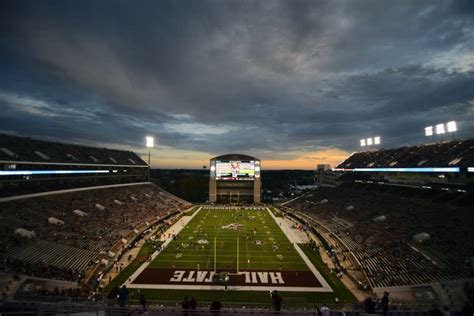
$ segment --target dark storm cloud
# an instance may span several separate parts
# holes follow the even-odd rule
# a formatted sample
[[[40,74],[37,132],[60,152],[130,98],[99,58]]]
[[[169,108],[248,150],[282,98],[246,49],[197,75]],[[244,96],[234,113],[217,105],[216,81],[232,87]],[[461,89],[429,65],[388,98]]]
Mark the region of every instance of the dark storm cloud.
[[[89,142],[114,143],[128,146],[142,142],[143,134],[152,133],[158,137],[160,144],[176,148],[215,153],[238,151],[261,153],[262,158],[298,152],[308,152],[333,146],[347,150],[355,150],[359,138],[380,134],[388,147],[423,141],[423,126],[454,119],[461,123],[460,137],[472,137],[474,133],[474,6],[472,1],[146,1],[139,2],[74,1],[12,1],[3,3],[0,9],[0,43],[3,71],[0,77],[1,130]]]

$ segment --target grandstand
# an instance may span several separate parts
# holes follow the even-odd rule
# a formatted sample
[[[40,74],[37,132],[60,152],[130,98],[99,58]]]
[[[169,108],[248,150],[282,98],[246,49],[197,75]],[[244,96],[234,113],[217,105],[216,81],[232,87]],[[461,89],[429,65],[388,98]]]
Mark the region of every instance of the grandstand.
[[[388,289],[412,293],[416,287],[444,288],[447,282],[458,280],[462,294],[448,294],[446,300],[451,306],[460,305],[471,291],[474,274],[474,244],[472,207],[474,200],[471,175],[468,168],[474,164],[474,140],[466,140],[419,146],[355,153],[330,172],[336,180],[285,204],[284,208],[287,213],[306,223],[308,229],[316,231],[327,244],[327,249],[334,253],[342,269],[349,269],[354,280],[377,293],[381,293]],[[432,169],[454,167],[460,169],[453,171]]]
[[[50,191],[56,189],[75,188],[79,186],[85,186],[124,183],[147,180],[149,167],[139,156],[132,152],[46,141],[1,134],[0,139],[0,198],[13,195]]]
[[[364,270],[371,287],[385,287],[428,284],[432,282],[466,278],[472,275],[472,269],[466,264],[474,250],[474,245],[464,242],[473,238],[471,226],[473,224],[470,209],[461,193],[446,197],[447,193],[433,195],[418,189],[371,184],[345,183],[336,188],[321,187],[308,196],[287,205],[310,216],[314,225],[326,233],[328,237],[338,242],[341,253],[354,256],[355,260]],[[422,232],[427,232],[431,239],[421,242],[412,237]]]
[[[144,166],[146,164],[139,156],[132,152],[102,148],[98,148],[79,145],[47,141],[2,134],[0,137],[0,159],[1,163],[33,163],[37,164],[42,163],[59,165],[60,164],[69,165],[73,164],[80,165],[128,165],[139,165]]]
[[[40,262],[59,269],[75,270],[82,275],[86,270],[88,266],[93,266],[98,259],[114,260],[129,242],[144,231],[161,220],[178,212],[183,205],[165,194],[153,185],[147,183],[140,185],[128,186],[100,189],[94,189],[76,192],[43,196],[37,198],[25,199],[2,203],[1,224],[2,238],[1,249],[7,259],[7,267],[16,272],[18,262],[35,265]],[[34,232],[35,236],[31,238],[25,238],[17,233],[19,228]],[[49,223],[50,218],[61,220],[60,224]],[[37,276],[43,276],[40,272]],[[83,212],[78,214],[77,210]],[[81,278],[72,278],[76,280]]]
[[[459,140],[448,142],[430,144],[414,146],[409,146],[393,149],[361,152],[355,153],[336,167],[348,169],[357,168],[405,168],[446,167],[458,167],[466,169],[473,166],[474,156],[474,138],[467,140]]]
[[[153,232],[169,226],[171,219],[179,214],[180,210],[188,208],[190,204],[172,195],[147,181],[148,166],[136,153],[35,140],[2,134],[0,141],[1,166],[0,181],[1,192],[0,207],[0,266],[5,275],[22,276],[19,288],[27,288],[26,284],[38,279],[59,280],[78,283],[86,289],[106,270],[141,239]]]
[[[162,304],[174,304],[187,289],[196,295],[197,286],[204,300],[215,293],[217,284],[169,284],[182,268],[190,281],[196,268],[202,274],[226,269],[234,274],[234,283],[229,289],[240,294],[222,294],[229,304],[248,300],[260,307],[268,298],[260,293],[268,290],[265,283],[254,283],[265,280],[264,273],[283,277],[288,284],[278,287],[295,307],[311,307],[325,299],[357,309],[354,303],[368,295],[379,295],[388,290],[399,304],[442,302],[458,308],[472,292],[474,271],[473,219],[471,212],[473,201],[472,182],[468,167],[473,165],[473,140],[457,141],[440,144],[356,153],[350,156],[335,169],[321,172],[330,174],[331,186],[320,181],[316,189],[278,205],[244,206],[192,205],[147,181],[149,166],[134,153],[41,141],[7,135],[1,142],[2,164],[2,193],[0,217],[0,267],[7,276],[16,276],[16,300],[54,300],[64,296],[81,300],[113,295],[117,286],[128,284],[132,294],[142,293]],[[383,172],[388,168],[456,167],[457,172],[410,172],[408,177],[400,168],[395,172]],[[193,238],[198,236],[209,243],[193,246]],[[431,298],[419,301],[414,293],[428,293]],[[269,240],[269,244],[257,245],[257,241]],[[242,228],[226,231],[232,224]],[[382,168],[365,173],[367,168]],[[288,294],[303,290],[308,293]],[[242,254],[236,237],[241,241]]]

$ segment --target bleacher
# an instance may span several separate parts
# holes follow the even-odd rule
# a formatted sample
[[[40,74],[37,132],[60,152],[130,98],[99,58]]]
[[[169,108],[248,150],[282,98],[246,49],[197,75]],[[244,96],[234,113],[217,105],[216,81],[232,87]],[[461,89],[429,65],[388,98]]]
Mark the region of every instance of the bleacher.
[[[459,140],[441,143],[413,146],[409,146],[393,149],[383,149],[375,151],[370,151],[355,153],[336,167],[338,168],[384,168],[395,167],[399,168],[426,167],[458,167],[465,168],[474,166],[474,138],[467,140]]]
[[[183,208],[188,208],[189,204],[172,196],[152,184],[139,185],[90,190],[51,195],[0,203],[0,229],[1,233],[0,252],[4,271],[51,278],[58,277],[62,279],[76,281],[82,277],[88,266],[96,264],[100,258],[109,259],[109,251],[116,253],[122,250],[124,246],[123,240],[130,240],[153,223],[172,214],[176,214]],[[19,228],[34,233],[35,237],[30,239],[19,235],[16,231]],[[57,276],[48,272],[42,266],[56,269],[62,272]],[[59,224],[51,223],[58,220]]]
[[[0,135],[0,198],[29,194],[82,187],[140,182],[145,181],[148,177],[149,166],[136,154],[130,151],[117,150],[54,142],[7,135]]]
[[[428,284],[435,281],[443,281],[461,279],[474,276],[474,270],[469,261],[474,255],[474,244],[469,241],[474,240],[474,219],[471,214],[473,196],[462,193],[435,192],[411,188],[355,183],[345,183],[335,188],[329,187],[320,187],[307,196],[288,204],[293,210],[304,212],[331,232],[327,235],[342,242],[344,246],[339,249],[341,255],[350,252],[357,258],[365,272],[371,287],[384,287]],[[431,237],[428,241],[416,242],[412,236],[421,232],[427,232]],[[385,221],[374,221],[378,216],[386,216]]]
[[[47,141],[28,138],[2,134],[0,134],[0,161],[31,162],[61,163],[74,164],[118,165],[146,165],[146,162],[133,152],[129,151],[117,150],[56,142]]]

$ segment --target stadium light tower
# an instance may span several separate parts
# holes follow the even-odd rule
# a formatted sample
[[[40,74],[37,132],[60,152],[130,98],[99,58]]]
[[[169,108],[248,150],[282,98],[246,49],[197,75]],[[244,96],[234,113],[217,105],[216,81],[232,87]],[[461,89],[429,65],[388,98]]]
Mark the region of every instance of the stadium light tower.
[[[434,132],[433,134],[433,126],[428,126],[426,127],[425,128],[425,136],[429,136],[429,137],[433,136]]]
[[[457,125],[455,121],[451,121],[447,123],[446,122],[447,132],[451,132],[452,133],[457,131]]]
[[[445,126],[444,124],[437,124],[435,127],[435,131],[437,135],[445,134],[446,133]]]
[[[371,137],[363,139],[360,139],[360,146],[363,147],[367,147],[379,145],[381,144],[381,137],[379,136],[374,136],[376,137]]]
[[[457,130],[457,123],[455,121],[451,121],[446,123],[446,128],[448,133],[451,133],[452,137],[452,140],[454,140],[454,134]]]
[[[148,165],[150,165],[151,152],[151,148],[155,147],[154,146],[154,138],[150,136],[146,136],[146,146],[148,149]]]
[[[437,124],[433,126],[429,126],[425,127],[425,136],[429,136],[431,138],[434,134],[443,136],[442,135],[447,133],[451,133],[451,134],[454,139],[454,133],[458,130],[457,123],[454,121],[448,121],[450,122]]]

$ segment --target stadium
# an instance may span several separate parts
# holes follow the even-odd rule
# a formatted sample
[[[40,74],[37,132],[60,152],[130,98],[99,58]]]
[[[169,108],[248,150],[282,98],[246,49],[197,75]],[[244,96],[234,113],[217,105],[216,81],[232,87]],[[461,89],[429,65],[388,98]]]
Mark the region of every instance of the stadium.
[[[407,1],[373,0],[206,0],[102,1],[3,0],[0,9],[0,315],[171,315],[474,316],[474,0]]]
[[[454,141],[418,146],[355,153],[335,168],[318,173],[320,185],[291,199],[278,203],[253,203],[253,198],[240,201],[229,199],[224,203],[193,204],[179,198],[149,181],[149,165],[133,152],[104,149],[1,135],[2,192],[1,203],[3,291],[5,311],[19,309],[31,312],[60,312],[68,308],[78,311],[108,311],[123,285],[129,289],[130,312],[135,313],[143,294],[152,311],[173,314],[174,305],[186,296],[209,303],[217,296],[229,308],[269,308],[268,292],[278,291],[285,301],[285,307],[295,313],[326,303],[334,310],[362,310],[367,295],[380,300],[387,291],[391,297],[390,314],[429,308],[433,303],[460,308],[474,294],[473,271],[473,247],[472,196],[473,140]],[[224,190],[242,190],[240,183],[260,181],[260,161],[250,156],[233,154],[210,160],[209,182],[215,185],[216,177],[225,182]],[[225,178],[231,165],[249,164],[244,171]]]

